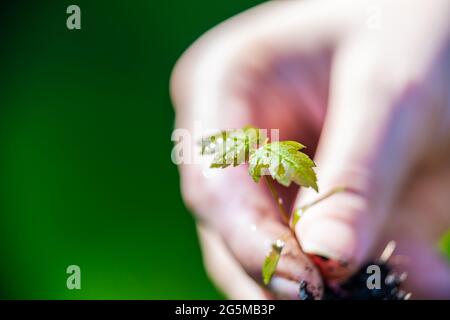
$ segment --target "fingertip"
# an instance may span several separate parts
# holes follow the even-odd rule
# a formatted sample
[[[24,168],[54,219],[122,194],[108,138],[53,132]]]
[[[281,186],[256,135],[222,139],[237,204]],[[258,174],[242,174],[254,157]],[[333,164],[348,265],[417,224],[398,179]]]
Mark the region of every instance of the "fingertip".
[[[300,243],[303,250],[311,259],[318,268],[323,276],[330,280],[339,279],[344,278],[350,274],[354,268],[361,260],[362,256],[357,244],[357,238],[356,231],[350,226],[342,222],[329,219],[318,219],[306,224],[304,223],[300,225]]]
[[[328,280],[344,280],[364,262],[370,252],[379,228],[377,224],[380,219],[376,218],[377,214],[371,214],[366,201],[359,195],[347,192],[343,192],[335,195],[319,203],[305,211],[302,217],[296,226],[296,234],[302,249],[313,261],[319,269],[321,274]]]

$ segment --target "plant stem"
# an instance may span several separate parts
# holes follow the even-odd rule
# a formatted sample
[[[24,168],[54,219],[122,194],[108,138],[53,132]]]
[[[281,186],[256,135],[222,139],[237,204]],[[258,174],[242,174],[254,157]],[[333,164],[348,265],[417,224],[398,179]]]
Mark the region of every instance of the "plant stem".
[[[320,202],[326,199],[335,194],[346,190],[346,188],[344,187],[335,187],[320,197],[313,201],[303,206],[294,209],[293,215],[293,219],[291,220],[290,227],[292,229],[294,229],[301,216],[306,210]]]
[[[326,193],[315,200],[299,208],[300,210],[304,211],[309,208],[324,200],[337,193],[345,191],[347,189],[344,187],[335,187]]]
[[[288,226],[289,224],[290,216],[289,216],[284,207],[282,203],[282,200],[278,193],[269,176],[265,174],[265,180],[271,192],[271,194],[277,204],[281,218]]]

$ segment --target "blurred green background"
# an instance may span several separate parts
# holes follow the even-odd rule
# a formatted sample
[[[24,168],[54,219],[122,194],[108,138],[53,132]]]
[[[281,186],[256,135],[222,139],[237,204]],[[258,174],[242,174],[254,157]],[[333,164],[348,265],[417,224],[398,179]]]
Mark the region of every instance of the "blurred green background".
[[[168,85],[171,69],[178,57],[201,34],[221,21],[261,1],[242,0],[233,2],[197,0],[188,1],[172,0],[161,2],[147,0],[131,1],[11,1],[3,3],[0,18],[1,49],[0,54],[0,150],[1,154],[0,245],[0,298],[73,299],[222,298],[208,280],[203,268],[192,218],[182,203],[178,186],[178,173],[170,158],[172,144],[170,140],[174,117],[168,93]],[[66,27],[66,9],[71,3],[81,7],[82,30],[69,31]],[[81,290],[66,289],[66,267],[72,264],[81,266]]]

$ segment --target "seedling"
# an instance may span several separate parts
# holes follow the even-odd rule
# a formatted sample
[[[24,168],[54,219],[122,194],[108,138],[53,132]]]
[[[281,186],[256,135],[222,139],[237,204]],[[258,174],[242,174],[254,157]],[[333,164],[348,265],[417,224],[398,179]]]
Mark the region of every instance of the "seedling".
[[[284,223],[289,226],[289,233],[282,236],[273,243],[264,261],[262,268],[262,278],[265,285],[269,283],[275,271],[283,249],[288,236],[294,233],[294,229],[302,214],[309,208],[332,195],[343,190],[343,188],[335,188],[313,202],[302,207],[295,209],[291,217],[284,208],[283,203],[273,184],[274,180],[287,188],[293,183],[306,188],[311,188],[318,192],[317,177],[314,170],[315,164],[306,154],[300,151],[306,146],[294,141],[278,141],[270,142],[262,130],[248,126],[238,130],[228,130],[204,138],[201,143],[202,155],[208,155],[212,156],[211,168],[223,168],[245,164],[249,164],[249,174],[257,184],[263,176],[273,198],[277,205],[280,216]]]
[[[307,205],[294,209],[292,216],[287,213],[273,183],[274,179],[280,184],[287,187],[294,183],[300,186],[313,189],[318,192],[317,178],[314,170],[315,164],[307,155],[300,151],[305,147],[300,143],[293,141],[270,142],[262,130],[251,127],[246,127],[240,130],[224,131],[201,140],[202,154],[212,156],[211,168],[223,168],[245,164],[249,164],[249,174],[257,184],[263,177],[277,206],[281,218],[288,227],[289,232],[274,241],[263,263],[262,270],[262,278],[265,285],[269,283],[275,271],[288,236],[295,236],[294,230],[303,213],[314,205],[338,192],[345,191],[344,187],[337,187]],[[379,259],[364,266],[351,277],[337,287],[325,284],[323,299],[334,300],[349,299],[404,300],[409,299],[411,295],[400,289],[400,286],[405,279],[405,274],[398,275],[392,272],[387,263],[395,248],[395,243],[390,242]],[[366,271],[367,267],[373,265],[378,266],[381,271],[382,286],[377,289],[370,289],[367,285],[367,280],[370,275]],[[306,281],[301,281],[299,288],[299,299],[304,300],[314,299],[312,293],[308,291]]]

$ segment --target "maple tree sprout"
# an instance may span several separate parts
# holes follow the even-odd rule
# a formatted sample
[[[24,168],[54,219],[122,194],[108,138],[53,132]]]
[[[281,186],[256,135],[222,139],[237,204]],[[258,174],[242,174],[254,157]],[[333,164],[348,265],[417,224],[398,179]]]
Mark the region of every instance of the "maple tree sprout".
[[[262,268],[262,278],[265,285],[269,283],[275,271],[286,241],[291,234],[295,237],[294,229],[301,216],[307,209],[321,201],[338,192],[343,191],[343,187],[335,188],[313,202],[294,210],[292,220],[285,209],[281,198],[272,182],[274,180],[286,187],[294,183],[303,187],[312,188],[318,193],[317,176],[313,169],[316,165],[307,155],[300,151],[306,147],[296,141],[284,141],[270,142],[262,130],[248,126],[242,129],[222,131],[202,139],[201,144],[201,154],[212,156],[211,168],[225,168],[229,166],[237,166],[245,163],[249,164],[249,174],[257,184],[264,175],[265,181],[278,208],[282,220],[289,228],[289,233],[283,235],[273,243],[264,261]]]
[[[289,225],[290,218],[283,205],[283,202],[281,197],[279,196],[277,191],[269,177],[270,176],[265,176],[265,180],[267,185],[268,186],[272,196],[274,199],[278,207],[280,215],[282,219],[285,224]]]

